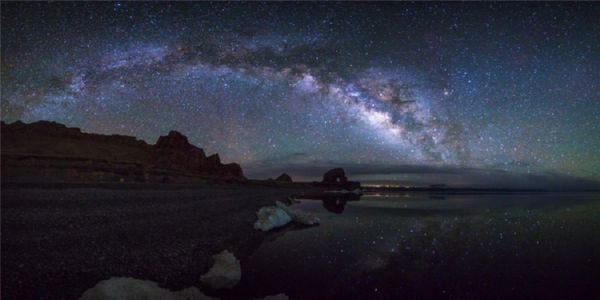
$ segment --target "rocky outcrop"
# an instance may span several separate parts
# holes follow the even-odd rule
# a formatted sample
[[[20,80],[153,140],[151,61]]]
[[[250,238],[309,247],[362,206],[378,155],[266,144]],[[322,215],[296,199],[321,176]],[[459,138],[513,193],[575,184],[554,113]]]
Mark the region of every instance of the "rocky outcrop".
[[[293,222],[304,225],[316,225],[320,224],[320,219],[314,215],[308,212],[298,209],[293,208],[281,202],[276,201],[276,206],[285,211],[291,218]]]
[[[196,287],[191,287],[175,292],[162,288],[155,282],[126,277],[114,277],[107,280],[100,281],[96,286],[85,291],[79,299],[82,300],[134,300],[138,299],[159,300],[183,300],[192,299],[203,300],[216,299],[205,295]]]
[[[208,157],[204,153],[203,149],[195,147],[189,143],[187,137],[176,131],[170,131],[168,135],[159,137],[155,146],[157,153],[157,162],[159,167],[166,168],[173,168],[174,166],[181,169],[190,169],[198,171],[200,173],[210,174],[220,176],[230,176],[240,178],[244,176],[241,168],[238,164],[233,163],[227,164],[222,164],[218,154],[214,154]]]
[[[328,171],[323,175],[323,179],[321,185],[325,186],[339,189],[354,190],[360,188],[360,182],[348,181],[345,172],[343,168],[335,168]]]
[[[241,267],[240,262],[231,252],[224,250],[220,253],[213,256],[215,261],[214,264],[208,272],[200,277],[201,282],[205,285],[213,289],[232,288],[241,280]]]
[[[286,225],[292,221],[291,217],[283,210],[276,206],[266,206],[268,207],[263,207],[257,212],[257,216],[258,220],[254,224],[254,228],[261,231],[265,232],[275,228],[281,227]]]
[[[196,182],[208,179],[245,180],[241,167],[236,163],[223,164],[217,154],[206,157],[204,150],[189,143],[187,137],[176,131],[171,131],[168,135],[159,137],[154,146],[130,136],[83,133],[79,128],[70,128],[55,122],[41,121],[29,124],[18,121],[11,124],[1,123],[2,180],[21,182],[153,182]]]
[[[275,179],[276,181],[283,182],[291,182],[289,183],[293,182],[291,177],[288,174],[284,173],[282,174]]]
[[[326,184],[343,184],[347,182],[347,176],[346,178],[344,169],[340,168],[335,168],[326,172],[323,176],[323,180],[322,182]]]

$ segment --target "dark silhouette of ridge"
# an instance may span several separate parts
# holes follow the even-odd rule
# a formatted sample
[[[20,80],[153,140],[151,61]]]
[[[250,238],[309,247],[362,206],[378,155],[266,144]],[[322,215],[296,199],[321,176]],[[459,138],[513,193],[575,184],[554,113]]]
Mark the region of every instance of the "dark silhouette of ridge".
[[[208,179],[220,179],[234,181],[246,181],[241,168],[237,163],[222,164],[218,153],[206,157],[204,150],[189,143],[187,137],[176,131],[171,131],[168,135],[159,137],[155,145],[151,145],[132,136],[84,133],[78,128],[71,128],[55,122],[41,121],[28,124],[18,121],[11,124],[1,123],[1,132],[2,182],[11,182],[168,182],[193,183]]]

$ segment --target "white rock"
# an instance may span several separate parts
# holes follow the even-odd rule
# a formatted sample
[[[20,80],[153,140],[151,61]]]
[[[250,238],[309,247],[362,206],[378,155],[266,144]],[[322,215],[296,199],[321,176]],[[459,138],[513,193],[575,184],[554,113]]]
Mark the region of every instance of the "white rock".
[[[301,224],[310,225],[316,225],[320,224],[320,219],[312,214],[301,210],[290,207],[279,201],[276,201],[276,205],[283,210],[290,216],[293,221]]]
[[[207,273],[201,276],[201,282],[206,285],[214,289],[231,288],[239,282],[241,278],[241,267],[240,263],[232,253],[224,249],[221,253],[213,256],[215,263]]]
[[[93,287],[84,292],[79,300],[139,300],[143,299],[154,300],[166,299],[167,300],[190,300],[194,299],[203,300],[216,299],[202,294],[198,288],[192,287],[179,291],[175,292],[159,287],[157,283],[133,278],[123,277],[113,277],[109,279],[101,281]]]
[[[258,220],[254,224],[254,228],[258,230],[264,231],[268,231],[274,228],[280,227],[288,224],[292,219],[286,212],[280,208],[276,206],[269,206],[267,207],[262,207],[257,213]]]

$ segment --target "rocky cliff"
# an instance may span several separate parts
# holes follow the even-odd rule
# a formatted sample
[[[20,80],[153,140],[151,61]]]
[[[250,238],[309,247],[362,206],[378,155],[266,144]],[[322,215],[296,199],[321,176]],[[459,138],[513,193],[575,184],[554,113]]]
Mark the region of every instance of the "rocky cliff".
[[[185,136],[173,130],[167,136],[161,136],[155,145],[151,145],[134,137],[118,135],[105,135],[84,133],[78,128],[69,128],[59,123],[44,121],[27,124],[18,121],[11,124],[1,123],[1,132],[2,182],[101,182],[105,181],[130,182],[196,182],[208,179],[245,180],[241,167],[236,163],[222,164],[217,153],[207,157],[202,149],[190,144]]]

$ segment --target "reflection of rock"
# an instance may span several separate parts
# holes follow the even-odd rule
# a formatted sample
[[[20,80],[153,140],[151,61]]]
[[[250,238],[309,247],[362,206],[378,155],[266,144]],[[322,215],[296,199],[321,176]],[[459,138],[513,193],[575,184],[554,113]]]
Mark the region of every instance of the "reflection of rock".
[[[323,207],[329,211],[334,213],[341,214],[344,210],[345,204],[349,201],[356,201],[360,200],[361,195],[353,192],[339,193],[331,193],[323,192],[321,193],[308,193],[301,196],[302,198],[320,200],[323,202]]]
[[[316,225],[320,224],[320,219],[312,214],[298,209],[295,209],[286,205],[281,202],[277,201],[276,205],[287,213],[291,218],[295,222],[300,224],[309,225]]]
[[[284,173],[282,174],[274,180],[277,180],[275,181],[286,182],[293,182],[291,177],[288,174]]]
[[[97,285],[83,293],[79,300],[136,300],[140,299],[159,300],[163,299],[172,300],[201,299],[205,300],[214,299],[201,293],[197,288],[193,287],[187,288],[183,290],[175,292],[160,287],[155,282],[123,277],[114,277],[107,280],[100,281]]]
[[[329,211],[334,213],[341,214],[344,210],[347,200],[341,199],[326,199],[328,200],[323,199],[323,207]]]
[[[291,222],[291,218],[285,211],[280,208],[276,206],[270,206],[268,207],[262,207],[257,213],[258,220],[254,224],[254,228],[258,230],[264,231],[268,231],[275,228],[279,227],[284,226]]]
[[[215,263],[207,273],[201,276],[201,282],[206,285],[214,289],[231,288],[235,286],[241,279],[241,268],[240,263],[232,253],[224,249],[221,253],[213,256]]]
[[[351,191],[351,192],[358,195],[362,195],[363,193],[362,189],[358,188],[355,189]]]

